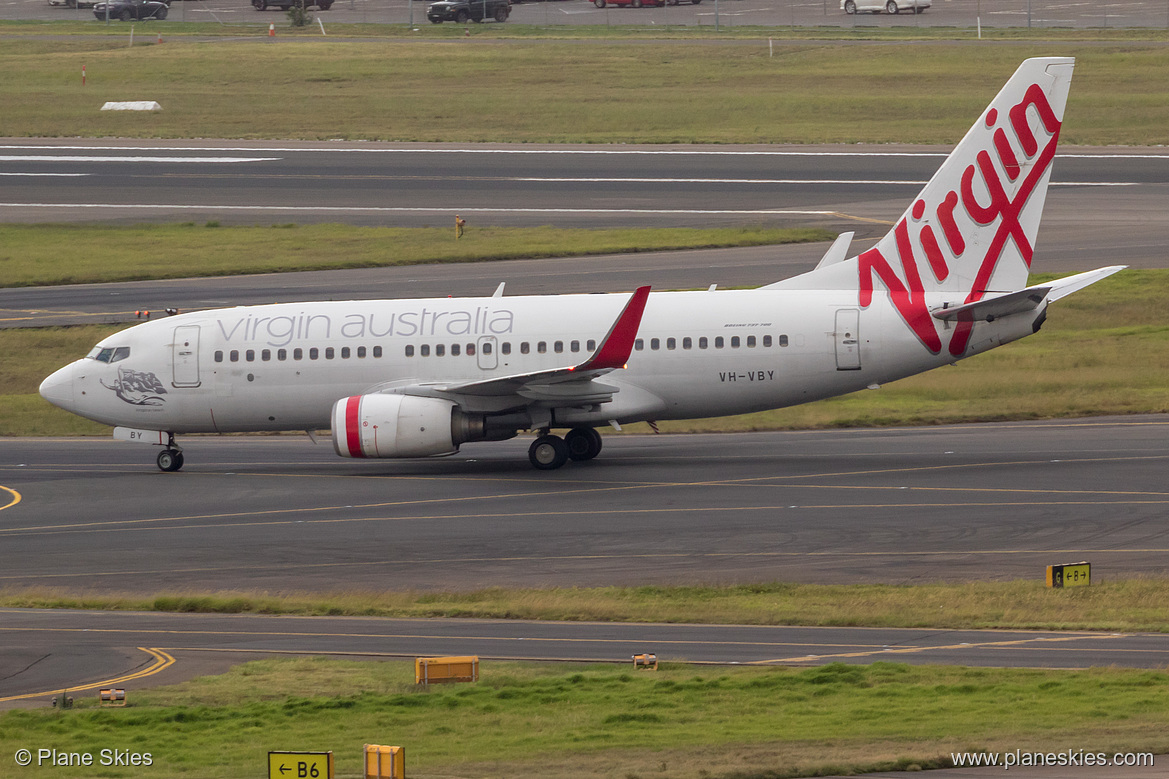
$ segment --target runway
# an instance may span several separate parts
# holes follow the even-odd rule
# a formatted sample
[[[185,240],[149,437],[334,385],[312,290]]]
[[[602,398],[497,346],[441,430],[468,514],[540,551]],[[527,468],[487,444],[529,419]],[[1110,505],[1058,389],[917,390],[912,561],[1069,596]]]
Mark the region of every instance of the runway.
[[[810,666],[835,662],[935,664],[1077,668],[1105,665],[1141,668],[1163,667],[1169,663],[1169,636],[1158,634],[1122,634],[1022,631],[972,631],[606,623],[447,619],[415,620],[40,610],[0,610],[0,632],[13,666],[24,670],[0,679],[0,707],[41,703],[65,685],[85,690],[102,686],[152,686],[224,670],[232,664],[269,656],[306,654],[344,659],[386,660],[427,656],[479,656],[481,660],[556,660],[574,662],[629,662],[633,654],[653,652],[660,662]]]
[[[101,440],[12,440],[0,456],[0,484],[19,494],[21,501],[0,512],[0,587],[65,587],[71,590],[147,593],[192,590],[418,590],[774,581],[914,583],[919,581],[1042,577],[1045,565],[1089,559],[1103,577],[1165,573],[1169,535],[1163,521],[1169,498],[1163,479],[1169,456],[1169,417],[1144,417],[916,428],[711,435],[607,436],[599,459],[548,473],[532,472],[525,456],[527,440],[467,445],[459,455],[426,460],[365,462],[337,458],[328,442],[313,445],[306,437],[182,438],[188,464],[180,474],[158,472],[152,447]]]
[[[614,147],[442,146],[371,144],[269,144],[257,142],[27,141],[6,141],[0,186],[0,218],[9,221],[96,221],[102,223],[205,220],[252,224],[329,221],[360,225],[435,225],[462,211],[475,226],[548,224],[591,227],[754,224],[809,226],[856,233],[852,249],[858,253],[884,234],[949,151],[947,147]],[[134,310],[194,309],[301,300],[489,294],[503,280],[510,294],[621,291],[645,284],[664,289],[763,285],[813,268],[827,244],[444,265],[39,288],[0,289],[0,327],[131,321]],[[1072,273],[1114,262],[1145,269],[1169,266],[1163,236],[1169,232],[1169,154],[1163,149],[1080,149],[1065,150],[1058,159],[1032,268],[1038,272]],[[304,203],[329,203],[327,211]]]
[[[717,435],[609,436],[600,459],[542,475],[527,468],[523,442],[485,443],[450,458],[407,462],[354,462],[301,438],[188,438],[185,471],[168,475],[155,470],[151,448],[102,440],[15,440],[0,453],[0,481],[9,505],[0,510],[0,587],[143,593],[224,590],[291,592],[798,581],[911,583],[924,581],[1042,577],[1046,564],[1091,560],[1097,578],[1164,575],[1169,545],[1163,472],[1169,457],[1169,416],[896,429]],[[1164,667],[1169,661],[1169,636],[1057,633],[569,623],[462,620],[396,620],[9,610],[0,619],[8,674],[0,683],[0,699],[39,700],[43,691],[131,677],[127,684],[159,684],[268,654],[306,653],[375,658],[466,652],[487,657],[622,662],[635,652],[656,652],[662,660],[725,663],[901,662],[1058,667],[1101,665]]]

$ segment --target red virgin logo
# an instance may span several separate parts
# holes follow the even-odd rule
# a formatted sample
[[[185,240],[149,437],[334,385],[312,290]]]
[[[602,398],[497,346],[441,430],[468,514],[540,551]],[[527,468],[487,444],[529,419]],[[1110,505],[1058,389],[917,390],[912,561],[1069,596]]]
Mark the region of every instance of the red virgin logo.
[[[1020,216],[1053,160],[1061,125],[1039,84],[1031,84],[1021,101],[1009,109],[1002,127],[998,110],[991,107],[984,118],[998,166],[987,148],[980,150],[961,174],[959,187],[950,189],[933,204],[921,198],[914,203],[908,219],[901,219],[892,232],[900,272],[894,269],[880,249],[890,250],[888,238],[859,256],[860,306],[870,306],[874,289],[874,275],[880,279],[897,311],[922,343],[934,354],[942,352],[942,335],[926,304],[926,292],[954,292],[954,284],[942,285],[957,269],[959,279],[973,279],[957,291],[965,294],[963,304],[982,300],[1008,241],[1012,241],[1028,269],[1034,252]],[[959,356],[966,350],[973,322],[968,320],[956,323],[947,348],[952,355]],[[1042,149],[1028,121],[1028,111],[1034,112],[1046,136]],[[1006,128],[1012,132],[1015,145],[1010,142]],[[1022,152],[1022,161],[1016,154],[1015,148]]]

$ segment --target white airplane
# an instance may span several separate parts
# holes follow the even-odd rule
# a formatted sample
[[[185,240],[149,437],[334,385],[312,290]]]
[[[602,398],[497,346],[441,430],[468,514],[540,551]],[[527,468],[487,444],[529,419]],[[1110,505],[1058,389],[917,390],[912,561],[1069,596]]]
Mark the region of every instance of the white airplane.
[[[1036,58],[1024,62],[886,236],[861,255],[846,259],[852,233],[841,234],[813,271],[756,289],[618,294],[503,297],[503,283],[491,297],[277,304],[195,312],[140,324],[102,340],[89,354],[45,378],[40,395],[63,409],[115,427],[115,438],[161,445],[158,468],[176,472],[184,462],[175,434],[330,429],[337,455],[358,458],[422,457],[455,453],[463,443],[509,439],[526,430],[539,432],[528,453],[533,467],[546,470],[595,457],[602,447],[598,426],[729,415],[794,405],[879,385],[963,359],[1039,331],[1050,303],[1124,268],[1116,265],[1029,287],[1027,279],[1074,65],[1072,58]]]

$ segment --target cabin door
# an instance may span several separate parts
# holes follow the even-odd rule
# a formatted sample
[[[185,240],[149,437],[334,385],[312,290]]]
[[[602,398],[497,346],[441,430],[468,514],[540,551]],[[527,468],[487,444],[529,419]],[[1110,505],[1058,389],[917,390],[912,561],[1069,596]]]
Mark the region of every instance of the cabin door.
[[[861,370],[861,361],[859,331],[859,309],[843,309],[836,312],[834,340],[835,340],[837,370]]]
[[[201,383],[199,372],[199,344],[200,328],[197,324],[174,327],[173,338],[173,386],[177,388],[190,388],[199,387]]]

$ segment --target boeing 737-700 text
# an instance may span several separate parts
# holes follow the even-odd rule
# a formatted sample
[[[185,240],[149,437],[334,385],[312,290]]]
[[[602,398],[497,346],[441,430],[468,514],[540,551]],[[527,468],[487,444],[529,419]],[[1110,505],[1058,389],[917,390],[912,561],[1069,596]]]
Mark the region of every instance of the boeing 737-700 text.
[[[812,271],[756,289],[650,293],[648,286],[628,294],[503,297],[503,284],[492,297],[277,304],[195,312],[138,325],[104,339],[86,356],[46,378],[39,391],[51,404],[115,427],[115,437],[160,445],[159,468],[174,472],[184,464],[175,434],[329,429],[337,455],[360,458],[422,457],[455,453],[463,443],[514,438],[520,431],[538,431],[528,455],[535,468],[550,469],[595,457],[602,447],[598,426],[724,415],[784,407],[875,386],[978,354],[1040,330],[1050,303],[1123,268],[1116,265],[1029,287],[1027,281],[1073,70],[1071,58],[1036,58],[1023,63],[885,237],[858,257],[846,258],[852,234],[842,234]]]

